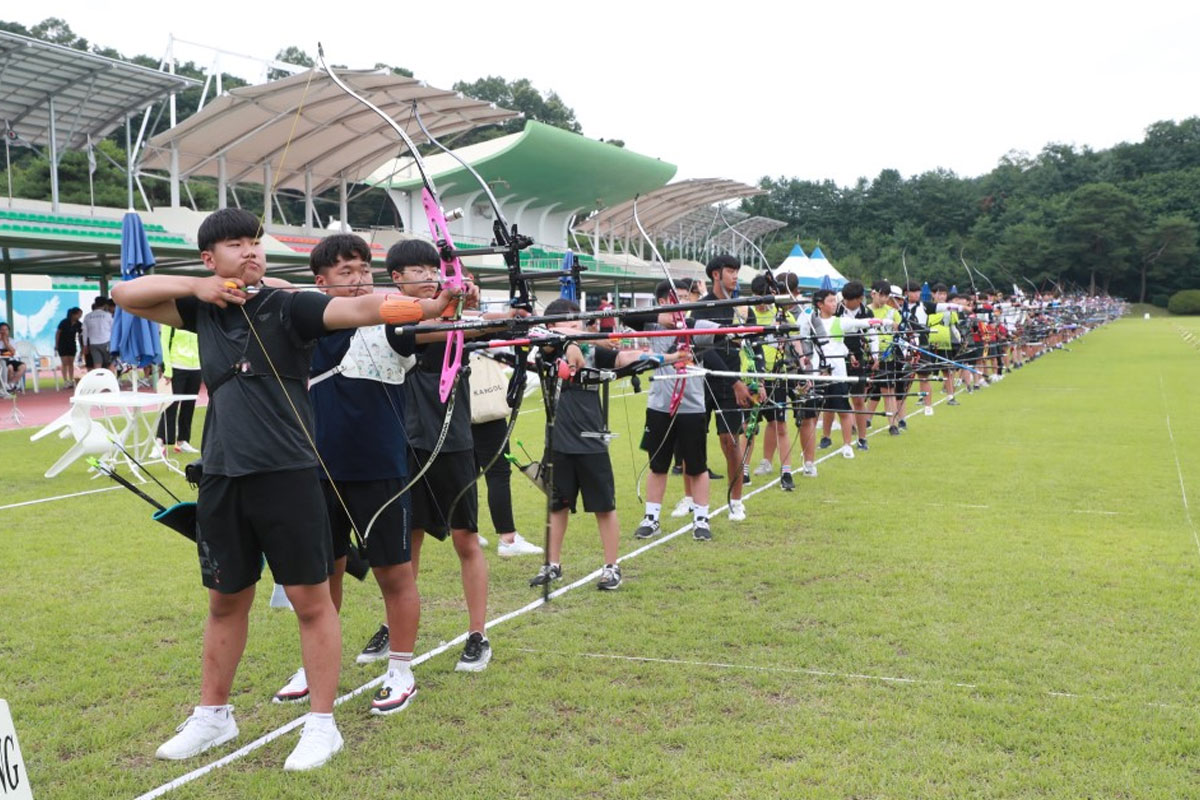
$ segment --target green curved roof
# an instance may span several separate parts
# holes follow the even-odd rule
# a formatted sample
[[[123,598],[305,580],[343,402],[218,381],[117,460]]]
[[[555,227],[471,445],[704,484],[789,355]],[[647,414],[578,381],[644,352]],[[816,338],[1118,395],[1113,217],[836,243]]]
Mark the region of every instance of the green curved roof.
[[[509,204],[535,198],[538,208],[554,204],[561,210],[609,207],[665,185],[678,170],[675,165],[538,122],[530,119],[522,133],[464,148],[459,153],[489,182],[503,182],[492,190]],[[447,156],[440,155],[425,159],[439,192],[443,196],[463,195],[478,190],[479,184],[466,170]],[[389,182],[391,188],[407,191],[421,186],[419,176],[411,177],[407,172]],[[481,155],[473,159],[472,150]],[[376,185],[389,185],[387,180]]]

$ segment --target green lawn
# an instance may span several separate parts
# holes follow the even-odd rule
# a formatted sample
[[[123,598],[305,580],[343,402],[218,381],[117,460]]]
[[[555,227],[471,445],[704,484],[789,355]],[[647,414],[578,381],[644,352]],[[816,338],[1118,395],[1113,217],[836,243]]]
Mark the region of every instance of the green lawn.
[[[904,437],[873,436],[871,451],[850,462],[834,457],[789,495],[774,487],[749,499],[746,522],[713,521],[715,541],[704,546],[683,535],[625,561],[622,589],[602,595],[589,584],[492,629],[495,659],[482,675],[454,674],[458,645],[416,668],[420,696],[396,717],[370,718],[358,696],[337,711],[348,748],[325,769],[299,776],[281,772],[294,732],[169,794],[179,798],[408,797],[871,797],[1185,797],[1197,794],[1200,536],[1180,494],[1200,503],[1200,353],[1180,335],[1194,317],[1116,322],[930,418],[914,417]],[[204,604],[193,553],[182,538],[149,521],[145,503],[120,490],[0,511],[0,691],[12,708],[36,797],[134,797],[232,751],[232,744],[186,764],[156,762],[152,753],[196,703]],[[296,718],[301,709],[272,705],[269,698],[299,664],[294,619],[267,607],[265,590],[258,599],[234,697],[243,745]],[[3,503],[103,487],[76,467],[50,482],[40,476],[65,445],[16,432],[0,434]],[[461,634],[466,618],[451,548],[430,541],[423,556],[421,653]],[[623,530],[632,531],[642,513],[632,486],[646,456],[630,449],[640,432],[644,395],[613,399],[614,460]],[[347,590],[342,688],[348,692],[377,676],[377,668],[354,665],[353,655],[381,620],[378,592],[357,582]],[[537,596],[525,585],[539,560],[497,558],[492,536],[490,618],[521,607]],[[594,522],[579,516],[568,535],[565,568],[569,582],[600,566]],[[541,539],[543,512],[533,488],[516,476],[518,526],[530,539]],[[541,413],[524,414],[517,436],[539,452]]]

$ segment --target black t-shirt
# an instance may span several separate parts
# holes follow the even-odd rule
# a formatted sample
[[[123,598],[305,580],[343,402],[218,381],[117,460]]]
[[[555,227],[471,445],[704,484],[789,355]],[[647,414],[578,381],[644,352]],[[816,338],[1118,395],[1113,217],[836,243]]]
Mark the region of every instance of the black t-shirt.
[[[319,293],[265,289],[248,299],[245,305],[222,308],[190,297],[175,300],[183,329],[197,333],[203,381],[209,388],[210,399],[204,427],[203,466],[205,473],[231,477],[312,467],[318,463],[308,437],[315,428],[306,384],[315,340],[326,332],[322,316],[331,298]],[[250,330],[247,318],[253,319],[254,331]]]
[[[599,434],[605,431],[604,414],[600,399],[602,388],[598,386],[586,387],[564,381],[555,412],[555,422],[553,434],[553,450],[566,454],[606,453],[608,448],[604,439],[597,436],[584,436],[585,433]],[[616,363],[617,351],[608,348],[594,347],[584,356],[588,366],[604,370],[612,370]]]
[[[440,379],[446,346],[445,341],[420,345],[416,343],[415,335],[410,334],[399,338],[395,350],[403,356],[416,355],[416,365],[407,375],[403,386],[405,397],[405,426],[413,448],[433,452],[445,421],[446,404],[440,400]],[[440,451],[446,453],[473,451],[473,439],[471,431],[471,410],[469,381],[460,376],[456,389],[454,407],[446,436]]]
[[[56,349],[60,354],[74,353],[77,349],[77,341],[82,329],[82,323],[78,321],[73,322],[68,318],[61,320],[57,328]]]
[[[739,343],[729,336],[722,335],[714,338],[713,344],[697,351],[700,362],[708,369],[738,372],[741,368],[741,355]],[[730,327],[737,323],[734,306],[699,309],[692,313],[692,318],[709,320],[723,327]],[[737,378],[709,376],[706,380],[711,395],[722,401],[732,399],[734,395],[733,388]],[[708,301],[720,299],[710,291],[700,301]]]

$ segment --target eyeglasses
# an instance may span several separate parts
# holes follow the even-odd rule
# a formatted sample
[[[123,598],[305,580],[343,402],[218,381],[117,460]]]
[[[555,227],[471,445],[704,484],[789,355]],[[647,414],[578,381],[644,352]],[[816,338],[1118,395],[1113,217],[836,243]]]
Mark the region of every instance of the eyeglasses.
[[[436,267],[420,266],[407,266],[402,269],[405,274],[411,274],[425,276],[435,278],[440,277],[440,268]]]

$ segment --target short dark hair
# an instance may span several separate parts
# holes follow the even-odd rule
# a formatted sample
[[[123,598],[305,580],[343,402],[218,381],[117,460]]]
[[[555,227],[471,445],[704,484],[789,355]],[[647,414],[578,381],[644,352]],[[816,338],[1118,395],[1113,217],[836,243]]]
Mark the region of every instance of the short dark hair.
[[[372,258],[369,244],[358,235],[346,233],[335,233],[324,238],[314,247],[310,254],[310,268],[315,276],[323,270],[335,266],[339,260],[349,260],[356,257],[369,264]]]
[[[843,286],[841,291],[843,300],[852,300],[861,299],[864,295],[864,285],[859,281],[850,281]]]
[[[431,243],[422,239],[406,239],[397,242],[390,247],[387,253],[385,264],[389,272],[396,272],[412,266],[440,266],[441,260],[437,251]]]
[[[794,272],[787,272],[782,274],[782,285],[789,293],[793,293],[797,291],[799,287],[799,278]],[[777,281],[780,277],[777,274]]]
[[[262,231],[262,227],[257,217],[244,209],[234,208],[224,208],[211,213],[201,224],[197,232],[198,247],[201,252],[209,251],[217,242],[245,238],[260,238]]]
[[[580,312],[580,306],[576,302],[569,299],[560,297],[554,300],[546,306],[544,313],[546,316],[550,316]]]
[[[752,279],[750,289],[753,296],[764,296],[769,293],[768,280],[766,276],[762,274],[758,274]]]
[[[908,292],[913,291],[920,291],[922,287],[919,283],[915,281],[910,280],[905,283],[904,287],[904,291]]]
[[[822,303],[825,298],[834,294],[833,290],[823,289],[817,289],[813,294],[812,299],[812,303],[814,307]]]
[[[931,291],[935,293],[942,292],[948,292],[948,287],[943,283],[936,283],[932,286]]]
[[[734,256],[727,254],[718,254],[709,260],[705,268],[705,273],[711,280],[715,274],[726,268],[730,268],[739,269],[740,263]]]
[[[872,283],[871,288],[874,292],[885,295],[890,295],[891,289],[891,283],[885,279],[881,279]]]
[[[672,293],[672,285],[671,281],[663,280],[656,285],[654,294],[656,300],[669,299]],[[675,289],[676,293],[682,290],[686,290],[683,285],[683,281],[675,281]]]

